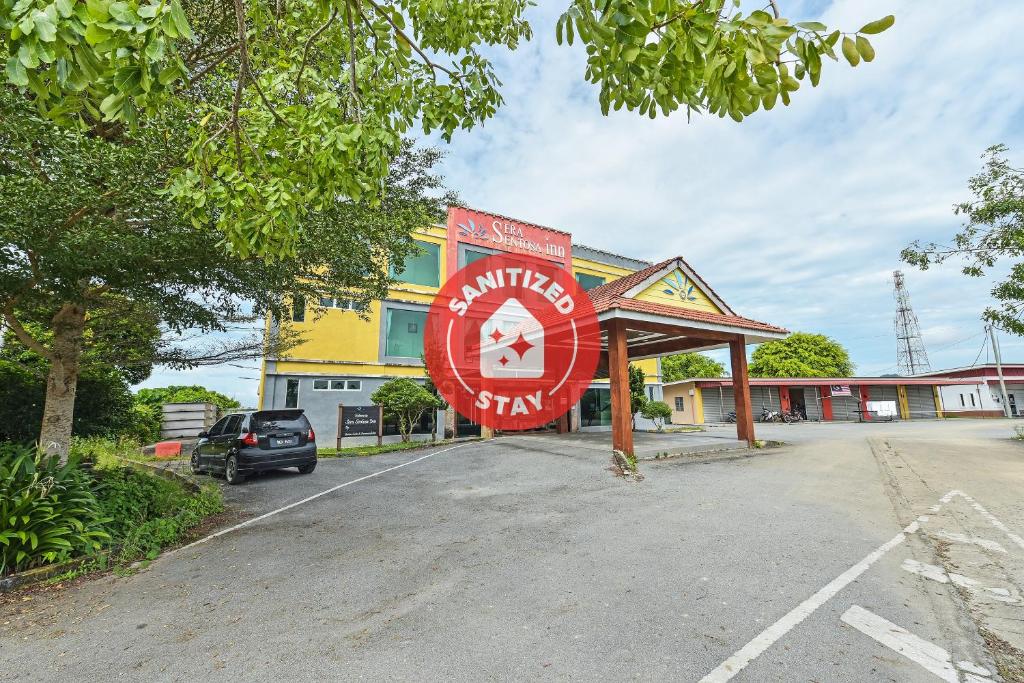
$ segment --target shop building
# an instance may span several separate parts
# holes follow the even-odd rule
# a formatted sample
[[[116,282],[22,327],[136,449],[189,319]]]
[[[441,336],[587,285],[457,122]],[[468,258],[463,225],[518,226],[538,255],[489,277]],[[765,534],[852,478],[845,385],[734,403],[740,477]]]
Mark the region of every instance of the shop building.
[[[765,411],[780,412],[796,410],[812,421],[866,421],[892,418],[906,420],[952,417],[1003,417],[1000,389],[994,366],[932,372],[926,375],[893,377],[802,378],[750,378],[750,396],[754,417]],[[725,422],[735,407],[731,378],[693,378],[666,383],[662,387],[664,399],[673,410],[672,422],[678,424],[697,424]],[[1013,410],[1019,404],[1024,411],[1024,366],[1003,366]],[[879,413],[880,404],[894,408],[893,414]],[[1009,368],[1017,368],[1014,374],[1008,374]]]

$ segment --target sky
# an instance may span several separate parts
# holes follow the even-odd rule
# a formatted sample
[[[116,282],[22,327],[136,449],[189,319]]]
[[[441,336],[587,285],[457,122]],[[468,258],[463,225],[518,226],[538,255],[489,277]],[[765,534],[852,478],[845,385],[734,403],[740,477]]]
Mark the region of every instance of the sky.
[[[827,334],[848,348],[859,376],[896,372],[892,270],[902,268],[933,369],[984,362],[982,312],[991,302],[990,289],[1009,269],[1002,265],[986,278],[966,278],[954,261],[923,272],[900,262],[899,251],[913,240],[948,242],[961,225],[951,206],[970,197],[966,180],[981,169],[981,155],[991,144],[1004,143],[1019,167],[1024,161],[1024,88],[1020,87],[1024,45],[1017,32],[1024,23],[1024,2],[871,0],[782,1],[783,14],[795,20],[821,20],[829,26],[851,31],[890,12],[896,16],[896,26],[873,38],[876,61],[853,68],[826,60],[819,88],[803,85],[790,106],[757,113],[743,122],[678,114],[653,120],[623,111],[601,116],[597,86],[584,82],[585,53],[577,47],[557,46],[553,26],[567,0],[546,0],[529,12],[535,39],[514,52],[492,51],[506,105],[482,127],[457,133],[450,145],[432,137],[423,142],[444,148],[447,155],[440,169],[466,205],[572,232],[574,242],[651,261],[682,255],[738,314],[801,331]],[[157,369],[144,386],[197,382],[255,405],[259,363],[182,372]],[[1001,342],[1005,362],[1024,362],[1024,340],[1004,335]]]

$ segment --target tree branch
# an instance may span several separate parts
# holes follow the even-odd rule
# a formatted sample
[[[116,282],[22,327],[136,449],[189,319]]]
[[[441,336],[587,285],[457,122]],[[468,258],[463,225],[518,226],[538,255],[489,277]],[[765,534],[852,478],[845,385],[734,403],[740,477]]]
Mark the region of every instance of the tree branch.
[[[439,70],[456,80],[460,79],[458,74],[440,65],[433,62],[425,53],[416,42],[415,42],[401,29],[397,25],[385,10],[373,0],[365,0],[369,5],[390,24],[396,35],[407,42],[410,46],[424,61],[425,65],[431,69],[432,74],[436,81],[436,74],[435,70]]]
[[[303,74],[307,64],[309,54],[313,44],[316,40],[333,22],[337,16],[337,9],[333,8],[329,19],[310,36],[305,45],[302,58],[296,79],[297,99],[301,99],[303,94],[302,81]]]
[[[54,362],[54,357],[51,351],[34,338],[22,325],[15,315],[13,308],[13,301],[11,301],[4,307],[3,316],[8,325],[14,333],[17,339],[27,348],[48,360]]]

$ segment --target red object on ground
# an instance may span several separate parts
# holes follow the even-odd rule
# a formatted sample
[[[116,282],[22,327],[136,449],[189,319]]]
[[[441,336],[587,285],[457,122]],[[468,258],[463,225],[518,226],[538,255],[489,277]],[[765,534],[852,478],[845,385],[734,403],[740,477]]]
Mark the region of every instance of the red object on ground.
[[[182,444],[178,441],[164,441],[155,444],[155,457],[160,458],[173,458],[179,456],[182,451]]]

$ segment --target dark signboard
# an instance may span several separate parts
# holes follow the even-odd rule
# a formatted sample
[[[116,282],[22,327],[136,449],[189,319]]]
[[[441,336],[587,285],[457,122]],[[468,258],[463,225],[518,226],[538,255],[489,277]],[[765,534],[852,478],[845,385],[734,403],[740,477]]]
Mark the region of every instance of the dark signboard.
[[[380,406],[373,405],[369,406],[339,406],[339,437],[370,436],[380,436],[382,426]]]

